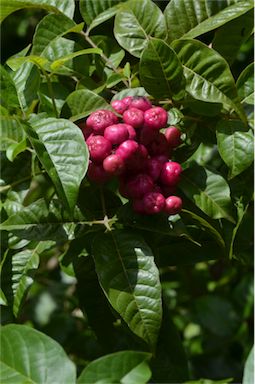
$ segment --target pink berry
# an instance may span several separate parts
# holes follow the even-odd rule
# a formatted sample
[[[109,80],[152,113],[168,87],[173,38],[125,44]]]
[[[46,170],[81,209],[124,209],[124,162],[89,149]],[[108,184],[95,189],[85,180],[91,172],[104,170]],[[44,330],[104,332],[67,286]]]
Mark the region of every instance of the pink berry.
[[[111,105],[116,112],[120,114],[123,114],[124,112],[127,108],[127,107],[123,101],[121,100],[115,100],[111,102]]]
[[[108,126],[115,124],[118,122],[118,117],[112,112],[108,110],[98,110],[94,112],[88,117],[88,118],[86,122],[87,127],[93,129],[94,132],[98,134],[102,134],[103,133],[105,128]]]
[[[151,156],[156,156],[163,155],[167,157],[168,157],[169,153],[169,145],[165,136],[160,132],[159,132],[152,142],[149,143],[147,147],[149,152]]]
[[[146,97],[142,96],[134,96],[133,99],[130,104],[130,109],[132,107],[139,109],[143,111],[145,111],[151,108],[152,106],[148,99]]]
[[[160,133],[157,131],[153,130],[149,127],[144,126],[144,127],[141,128],[139,138],[140,143],[146,146],[150,144],[153,140],[155,140],[157,136]]]
[[[143,125],[144,117],[144,112],[136,108],[128,108],[123,114],[123,119],[124,123],[131,125],[135,128],[138,128],[142,126]]]
[[[154,185],[153,181],[150,176],[141,173],[131,178],[127,181],[126,188],[126,195],[133,199],[138,199],[145,195],[147,193],[153,190],[153,185]]]
[[[169,196],[165,201],[165,212],[169,214],[169,215],[173,215],[177,214],[181,211],[182,207],[182,201],[180,197],[176,196]]]
[[[104,169],[102,165],[100,164],[96,164],[91,161],[90,161],[87,174],[89,179],[94,182],[97,183],[102,184],[109,180],[110,176]]]
[[[126,97],[125,97],[122,99],[121,100],[127,108],[129,107],[131,102],[133,98],[132,96],[128,96]]]
[[[160,161],[160,162],[164,164],[164,163],[168,162],[168,157],[164,155],[157,155],[159,156],[155,156],[154,158]]]
[[[116,125],[111,125],[105,128],[104,135],[104,137],[112,143],[112,145],[116,144],[120,144],[126,140],[128,139],[129,135],[128,128],[127,130],[126,124],[114,124]]]
[[[149,192],[143,197],[144,209],[147,214],[155,214],[160,212],[164,210],[165,204],[165,200],[164,196],[160,193],[156,192]]]
[[[126,170],[130,172],[135,173],[141,172],[145,169],[148,156],[148,152],[146,148],[146,147],[141,144],[139,144],[137,150],[127,159],[126,160]]]
[[[131,140],[134,140],[136,137],[136,133],[135,129],[131,126],[132,125],[126,124],[126,127],[129,133],[129,137],[127,137]]]
[[[138,150],[139,146],[137,142],[133,140],[127,140],[120,144],[115,153],[117,154],[125,161],[128,159]]]
[[[90,158],[95,162],[99,163],[103,161],[111,152],[112,148],[111,142],[103,137],[104,136],[96,135],[95,136],[89,137],[87,141],[87,143],[89,150],[90,154]]]
[[[168,119],[168,115],[166,111],[163,108],[159,107],[153,107],[145,111],[144,116],[144,121],[145,125],[146,125],[152,129],[158,130],[164,127],[165,127],[166,124]]]
[[[174,126],[169,126],[165,131],[165,136],[168,142],[170,147],[173,148],[174,148],[178,147],[181,143],[181,138],[180,140],[181,135],[181,131],[177,128]]]
[[[149,159],[148,158],[146,166],[147,172],[155,182],[159,177],[162,169],[163,164],[160,160],[155,157],[153,157]]]
[[[175,162],[168,162],[164,164],[163,165],[162,170],[160,175],[160,179],[163,184],[165,185],[172,186],[176,185],[179,181],[180,179],[180,175],[182,171],[181,165],[179,163]]]
[[[125,166],[124,162],[122,158],[116,154],[111,154],[104,159],[103,163],[103,167],[106,172],[113,175],[119,175],[123,173]]]

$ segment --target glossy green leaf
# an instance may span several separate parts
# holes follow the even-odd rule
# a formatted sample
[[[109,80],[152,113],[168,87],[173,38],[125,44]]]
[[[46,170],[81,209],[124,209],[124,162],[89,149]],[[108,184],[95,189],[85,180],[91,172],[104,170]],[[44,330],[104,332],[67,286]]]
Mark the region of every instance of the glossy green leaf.
[[[90,363],[82,372],[78,379],[78,384],[105,383],[116,383],[129,384],[133,383],[142,384],[146,384],[152,375],[147,361],[151,358],[151,354],[143,352],[131,351],[122,351],[107,355],[102,357]]]
[[[234,80],[230,70],[226,62],[218,53],[199,41],[195,40],[184,40],[176,40],[172,45],[183,65],[184,73],[186,80],[186,90],[196,99],[209,102],[217,103],[221,103],[226,107],[232,108],[239,114],[242,119],[246,119],[242,108],[240,104]]]
[[[11,58],[7,60],[7,64],[13,71],[17,71],[24,63],[31,63],[36,65],[39,69],[46,67],[47,63],[48,65],[48,61],[46,58],[35,55],[31,55],[27,56],[14,58]]]
[[[108,20],[116,14],[118,8],[118,4],[126,0],[80,0],[80,11],[82,16],[86,22],[89,27],[89,31],[99,25]]]
[[[35,31],[33,38],[33,45],[31,53],[32,55],[43,56],[44,51],[50,43],[54,40],[70,32],[78,32],[82,29],[83,25],[81,24],[78,25],[72,20],[68,17],[62,14],[49,14],[42,19],[38,24]]]
[[[228,22],[240,16],[253,8],[253,2],[250,0],[233,0],[229,1],[215,0],[171,0],[168,4],[164,12],[168,29],[169,41],[181,38],[193,38],[215,29]]]
[[[102,53],[101,49],[95,48],[89,48],[87,49],[86,49],[74,52],[69,54],[65,56],[60,58],[61,59],[55,60],[53,61],[50,66],[53,71],[57,69],[63,65],[66,62],[76,57],[87,54],[97,54],[101,55]]]
[[[39,108],[39,113],[42,112],[47,112],[48,116],[52,116],[55,117],[55,112],[50,93],[49,88],[47,83],[42,83],[39,89],[38,96],[40,101]],[[60,114],[60,112],[64,104],[66,99],[70,92],[68,88],[63,84],[56,81],[52,82],[51,83],[51,84],[54,96],[55,103],[58,114]]]
[[[238,94],[240,98],[242,103],[250,104],[253,105],[254,103],[254,63],[251,63],[246,67],[240,75],[237,81],[237,86]]]
[[[10,145],[19,143],[23,140],[25,135],[22,126],[21,122],[17,119],[7,116],[2,116],[0,120],[0,150],[6,150]]]
[[[141,55],[139,71],[141,82],[147,92],[156,98],[171,98],[172,96],[179,98],[184,95],[185,83],[182,66],[176,54],[171,47],[162,40],[158,39],[150,39]]]
[[[1,332],[1,381],[6,384],[21,383],[40,383],[49,384],[63,382],[63,383],[74,384],[76,380],[76,373],[74,364],[68,358],[61,346],[54,340],[42,333],[30,327],[16,324],[11,324],[2,327]]]
[[[11,161],[13,161],[19,154],[27,149],[27,143],[26,138],[18,143],[14,143],[10,145],[7,149],[6,154],[7,158]]]
[[[110,63],[117,68],[119,66],[125,55],[125,51],[118,45],[115,39],[108,37],[110,36],[101,35],[97,35],[95,36],[91,36],[91,40],[96,44],[98,48],[102,49],[102,50],[109,60]],[[104,68],[106,66],[110,68],[112,67],[108,64],[104,62],[103,64]]]
[[[139,0],[139,2],[135,0],[129,0],[120,7],[115,17],[114,34],[119,44],[130,53],[134,56],[139,57],[147,42],[150,37],[155,37],[164,39],[166,36],[166,30],[164,17],[158,6],[150,0]]]
[[[81,89],[73,92],[68,96],[64,105],[62,109],[61,115],[68,118],[72,121],[78,120],[87,116],[94,111],[101,109],[111,109],[110,105],[100,96],[93,92],[89,90],[85,89]]]
[[[100,235],[95,239],[92,249],[99,281],[108,299],[113,307],[122,317],[133,332],[143,339],[153,348],[155,347],[161,322],[162,309],[161,308],[161,293],[158,270],[154,262],[151,250],[140,236],[133,233],[120,231],[115,231],[110,233]]]
[[[254,346],[251,350],[245,363],[244,373],[243,378],[242,384],[249,384],[254,382]]]
[[[229,168],[229,178],[233,178],[242,172],[252,164],[254,156],[254,139],[252,130],[247,130],[247,128],[241,121],[235,120],[225,120],[219,122],[216,128],[218,150],[222,158]]]
[[[19,101],[21,106],[25,111],[28,110],[31,105],[34,101],[38,99],[37,90],[38,92],[41,80],[40,77],[40,73],[38,69],[34,64],[27,62],[22,65],[19,69],[12,73],[12,78],[14,83],[17,90]]]
[[[215,219],[224,218],[233,222],[231,211],[231,207],[230,190],[228,184],[222,176],[211,171],[210,170],[200,166],[193,166],[183,172],[181,178],[180,187],[187,197],[193,201],[199,208],[209,216]]]
[[[75,4],[73,0],[1,0],[1,14],[0,21],[4,20],[7,16],[16,11],[25,8],[39,8],[44,9],[49,12],[59,13],[63,13],[71,18],[73,17]]]
[[[221,54],[222,58],[223,56],[229,64],[232,64],[236,57],[242,44],[246,41],[251,34],[253,29],[254,20],[253,19],[253,9],[243,15],[225,24],[215,32],[215,35],[212,44],[212,48]]]
[[[121,91],[117,93],[113,96],[112,101],[114,100],[118,100],[123,98],[127,96],[149,96],[149,95],[145,90],[143,87],[136,87],[138,88],[134,88],[124,89]]]
[[[19,108],[19,102],[15,85],[9,73],[5,70],[3,66],[0,66],[0,84],[1,94],[0,101],[2,106],[6,108],[11,112],[16,109]]]
[[[65,205],[71,210],[74,208],[77,199],[79,187],[82,180],[85,175],[88,165],[88,150],[81,131],[76,125],[65,119],[47,118],[38,120],[25,128],[28,137],[35,150],[38,157],[54,184],[57,192]]]

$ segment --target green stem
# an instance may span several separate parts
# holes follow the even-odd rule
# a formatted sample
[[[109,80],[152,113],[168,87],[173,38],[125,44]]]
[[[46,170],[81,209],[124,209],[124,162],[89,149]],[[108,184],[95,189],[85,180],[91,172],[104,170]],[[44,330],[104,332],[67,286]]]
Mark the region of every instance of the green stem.
[[[0,187],[0,192],[2,192],[6,190],[10,189],[22,183],[27,180],[31,179],[31,175],[29,176],[27,176],[17,181],[10,184],[6,185],[2,187]],[[38,172],[33,176],[35,176],[45,173],[43,172]]]
[[[55,101],[54,94],[51,81],[50,77],[44,69],[42,68],[43,73],[46,79],[49,91],[53,106],[54,112],[57,118],[59,117],[58,114],[58,113]]]
[[[119,74],[119,73],[118,69],[114,66],[110,59],[103,53],[101,55],[102,58],[106,63],[115,73]],[[80,33],[89,44],[94,48],[99,48],[92,40],[89,36],[89,32],[87,30],[86,34],[84,31],[81,31]],[[128,89],[129,87],[129,85],[127,81],[123,79],[122,80],[122,81],[125,85]]]

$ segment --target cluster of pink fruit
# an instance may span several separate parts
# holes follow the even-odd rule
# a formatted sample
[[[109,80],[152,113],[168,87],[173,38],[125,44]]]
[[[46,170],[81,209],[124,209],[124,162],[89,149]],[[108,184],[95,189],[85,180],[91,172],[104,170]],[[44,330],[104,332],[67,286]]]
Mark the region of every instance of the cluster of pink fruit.
[[[161,107],[153,106],[147,98],[139,96],[135,97],[128,96],[120,100],[116,100],[111,103],[112,107],[122,118],[122,123],[116,114],[108,110],[98,110],[90,115],[81,127],[90,153],[90,162],[88,172],[88,178],[97,183],[104,183],[114,176],[119,177],[119,190],[122,196],[132,201],[133,210],[141,214],[154,214],[160,212],[165,212],[171,215],[179,213],[182,207],[182,199],[174,194],[182,169],[179,163],[168,160],[172,152],[181,142],[181,133],[179,129],[173,126],[166,128],[163,133],[161,129],[167,127],[168,113]]]

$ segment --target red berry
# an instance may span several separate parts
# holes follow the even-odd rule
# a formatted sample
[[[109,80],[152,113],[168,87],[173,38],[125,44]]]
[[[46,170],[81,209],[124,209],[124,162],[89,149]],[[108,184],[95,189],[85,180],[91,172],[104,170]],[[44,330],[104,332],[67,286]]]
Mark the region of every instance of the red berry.
[[[139,109],[143,111],[145,111],[151,108],[152,106],[151,104],[146,97],[142,96],[134,96],[133,99],[130,104],[130,109],[132,107]]]
[[[139,146],[137,142],[133,140],[127,140],[120,144],[115,153],[117,154],[125,161],[129,158],[138,150]]]
[[[167,157],[168,157],[169,153],[169,145],[166,138],[163,133],[158,133],[157,135],[152,142],[149,143],[147,147],[149,152],[151,156],[158,156],[163,155]]]
[[[128,108],[123,114],[123,119],[124,123],[132,125],[134,128],[138,128],[142,126],[143,125],[144,117],[144,112],[136,108]]]
[[[129,138],[129,133],[126,124],[114,124],[116,125],[111,125],[105,128],[104,135],[104,137],[112,143],[112,145],[116,144],[120,144]]]
[[[116,154],[111,154],[104,159],[103,163],[103,167],[106,172],[113,175],[119,175],[122,173],[123,173],[125,166],[124,162],[122,158]]]
[[[137,173],[142,171],[145,170],[148,154],[148,152],[146,148],[141,144],[139,144],[137,150],[127,159],[126,160],[126,167],[127,171],[134,173]]]
[[[143,197],[144,209],[147,214],[155,214],[160,212],[164,210],[165,204],[165,200],[164,196],[160,193],[156,192],[149,192]]]
[[[169,126],[165,131],[165,136],[168,142],[170,147],[173,148],[174,148],[178,147],[181,143],[181,138],[180,140],[181,135],[181,131],[177,128],[174,126]]]
[[[146,166],[147,172],[155,182],[159,177],[162,169],[163,163],[158,159],[159,158],[153,157],[149,159],[148,158]]]
[[[107,126],[115,124],[118,122],[118,117],[112,112],[108,110],[98,110],[94,112],[93,112],[88,118],[86,122],[87,127],[93,129],[94,132],[98,134],[102,134]]]
[[[169,215],[173,215],[177,214],[181,211],[182,207],[182,201],[180,197],[176,196],[169,196],[165,201],[165,212],[169,214]]]
[[[96,135],[95,136],[89,137],[87,141],[87,143],[89,150],[91,159],[95,162],[101,162],[111,153],[112,147],[111,142],[103,137],[104,136]]]
[[[126,97],[125,97],[122,99],[121,100],[127,108],[129,107],[131,102],[133,98],[132,96],[128,96]]]
[[[120,114],[123,114],[124,112],[127,108],[126,104],[121,100],[115,100],[111,102],[111,105],[116,112]]]
[[[179,181],[180,179],[180,175],[182,171],[181,165],[179,163],[175,162],[168,162],[164,164],[163,165],[162,170],[160,175],[160,179],[163,184],[165,185],[172,186],[176,185]]]
[[[165,127],[166,124],[168,119],[168,115],[167,113],[163,108],[159,107],[154,107],[145,111],[144,116],[144,124],[152,129],[158,130],[164,127]]]
[[[109,180],[110,176],[104,169],[102,165],[100,164],[96,164],[91,161],[90,161],[87,174],[89,179],[94,182],[97,183],[102,184]]]
[[[146,146],[150,144],[153,140],[155,140],[158,134],[159,134],[158,131],[153,130],[149,127],[146,126],[142,127],[140,133],[139,138],[140,143]]]
[[[136,132],[134,128],[132,128],[134,127],[128,124],[125,124],[129,133],[129,137],[127,137],[131,140],[134,140],[136,137]]]
[[[153,190],[153,185],[154,185],[153,181],[150,176],[141,173],[129,179],[126,184],[126,195],[133,199],[138,199],[140,198],[147,193]]]

